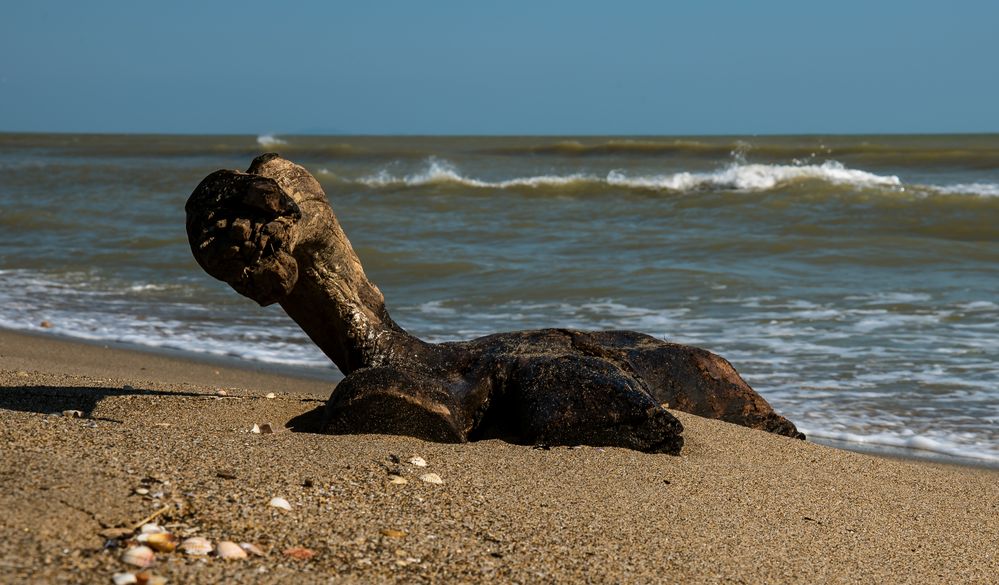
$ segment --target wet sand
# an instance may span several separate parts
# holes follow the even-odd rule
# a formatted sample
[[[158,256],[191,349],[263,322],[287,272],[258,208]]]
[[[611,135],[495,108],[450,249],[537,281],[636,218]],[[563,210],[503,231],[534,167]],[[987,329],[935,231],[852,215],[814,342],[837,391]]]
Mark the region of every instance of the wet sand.
[[[123,548],[99,534],[105,529],[134,525],[159,511],[155,521],[178,534],[258,544],[268,556],[236,562],[159,553],[152,571],[174,583],[454,582],[811,583],[995,582],[999,566],[999,471],[875,457],[784,438],[679,413],[687,442],[680,457],[595,447],[536,449],[494,441],[452,446],[393,436],[326,436],[313,433],[315,418],[335,379],[299,378],[258,369],[0,331],[0,583],[111,583],[111,574],[130,570],[121,560]],[[297,560],[282,551],[303,546],[316,553],[310,560]],[[291,512],[267,505],[274,496],[287,498]],[[268,422],[278,432],[253,435],[250,428]],[[415,454],[428,461],[424,469],[407,462]],[[438,474],[443,485],[420,480],[426,473]],[[62,415],[65,410],[81,410],[80,419]],[[391,483],[392,473],[404,477],[406,484]]]

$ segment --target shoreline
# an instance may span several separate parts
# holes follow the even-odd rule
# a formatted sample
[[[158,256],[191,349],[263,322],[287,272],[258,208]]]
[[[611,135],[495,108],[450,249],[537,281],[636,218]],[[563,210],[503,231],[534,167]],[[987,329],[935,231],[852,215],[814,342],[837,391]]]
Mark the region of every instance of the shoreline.
[[[213,375],[220,386],[244,386],[264,382],[275,385],[275,391],[328,394],[343,377],[335,368],[326,369],[293,366],[246,360],[242,358],[190,352],[178,349],[148,346],[123,342],[84,339],[47,331],[16,330],[0,328],[0,356],[3,360],[3,369],[30,369],[19,365],[33,365],[44,361],[47,370],[53,373],[77,374],[99,377],[108,374],[108,368],[119,369],[134,375],[136,369],[144,376],[165,382],[202,383]],[[114,358],[110,363],[102,360],[110,356]]]
[[[57,356],[56,363],[69,371],[99,376],[102,369],[79,368],[82,362],[99,360],[103,352],[107,351],[129,357],[129,364],[139,360],[150,360],[154,364],[192,363],[196,369],[206,368],[220,371],[219,384],[239,386],[251,379],[257,382],[260,376],[269,376],[269,382],[275,384],[275,390],[290,389],[301,392],[322,395],[327,398],[332,389],[344,376],[334,367],[323,369],[305,366],[295,366],[250,360],[233,356],[222,356],[214,354],[200,354],[179,349],[142,345],[124,342],[92,340],[65,335],[46,330],[19,330],[0,328],[0,356],[33,360],[46,356]],[[816,444],[857,453],[886,458],[994,470],[999,470],[999,462],[906,447],[858,442],[809,435],[807,440]],[[155,370],[150,375],[157,380],[163,370]],[[301,384],[288,384],[288,380],[302,380]],[[326,383],[327,389],[312,382]],[[175,371],[171,366],[164,371]],[[193,379],[204,379],[197,375]],[[45,349],[37,350],[38,345]]]
[[[315,417],[328,395],[329,382],[276,375],[261,368],[227,367],[126,349],[0,331],[0,510],[0,566],[13,583],[109,582],[112,574],[130,570],[122,561],[123,545],[100,535],[109,528],[129,527],[156,513],[159,524],[178,534],[257,544],[267,555],[236,562],[158,552],[152,571],[173,583],[392,582],[759,582],[815,583],[947,581],[986,583],[999,571],[996,536],[999,532],[999,471],[863,455],[679,413],[686,443],[680,456],[651,455],[623,449],[594,447],[535,449],[494,440],[454,445],[386,435],[334,436],[314,433]],[[297,547],[309,548],[314,557],[298,560],[284,553]],[[274,434],[251,434],[252,424],[272,423]],[[287,499],[290,512],[267,505],[273,496]],[[408,463],[414,454],[427,461],[427,468]],[[429,471],[444,483],[421,480]],[[61,414],[68,409],[81,411],[78,418]]]

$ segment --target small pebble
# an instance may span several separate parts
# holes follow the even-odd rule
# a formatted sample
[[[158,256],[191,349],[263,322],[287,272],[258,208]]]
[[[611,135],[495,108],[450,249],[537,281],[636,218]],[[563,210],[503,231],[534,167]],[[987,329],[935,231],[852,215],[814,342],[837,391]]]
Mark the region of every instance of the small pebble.
[[[43,328],[49,328],[53,327],[53,325],[50,321],[46,320],[44,320],[40,322],[39,326]]]
[[[135,574],[130,573],[116,573],[112,575],[112,580],[115,585],[132,585],[137,583],[137,579]]]
[[[228,396],[228,395],[227,391],[223,389],[220,389],[216,391],[216,395],[222,397]]]
[[[149,494],[149,490],[146,488],[141,487],[139,488],[135,488],[134,493],[140,495],[145,495]]]
[[[407,533],[401,530],[395,529],[382,529],[380,532],[383,536],[400,539],[405,537]]]
[[[427,467],[428,463],[421,457],[417,456],[414,456],[408,460],[409,463],[417,467]]]
[[[167,583],[167,579],[163,576],[155,575],[148,571],[144,571],[136,574],[136,583],[139,585],[164,585]]]
[[[61,412],[64,417],[73,418],[81,418],[83,414],[81,410],[65,410]]]
[[[269,399],[273,399],[276,398],[276,394],[272,392],[265,394],[265,398]]]
[[[442,484],[444,483],[442,479],[438,474],[434,473],[429,473],[420,476],[420,479],[425,482],[433,484]]]
[[[290,504],[286,499],[279,497],[275,497],[270,500],[269,504],[270,506],[290,511],[292,508]]]
[[[120,539],[132,535],[134,530],[130,528],[124,528],[120,527],[118,528],[110,528],[102,530],[97,534],[102,537],[108,539]]]

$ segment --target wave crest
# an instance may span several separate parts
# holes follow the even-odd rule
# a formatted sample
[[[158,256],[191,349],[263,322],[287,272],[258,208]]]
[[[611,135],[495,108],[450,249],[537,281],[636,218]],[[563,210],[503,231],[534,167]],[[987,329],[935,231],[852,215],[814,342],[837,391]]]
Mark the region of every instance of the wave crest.
[[[283,145],[287,144],[287,141],[281,139],[271,134],[263,134],[257,136],[256,141],[260,146],[267,147],[279,145]]]
[[[429,159],[426,170],[406,175],[394,175],[386,170],[356,179],[357,183],[374,188],[397,187],[414,187],[430,185],[452,185],[479,189],[544,188],[603,186],[642,190],[685,192],[712,189],[744,191],[764,191],[795,182],[810,180],[821,181],[836,185],[899,187],[903,184],[897,176],[876,174],[860,170],[850,169],[835,161],[828,161],[820,165],[778,165],[735,163],[719,170],[706,172],[682,172],[654,175],[629,176],[618,170],[611,171],[604,176],[582,173],[562,175],[539,175],[492,181],[466,176],[447,160]]]

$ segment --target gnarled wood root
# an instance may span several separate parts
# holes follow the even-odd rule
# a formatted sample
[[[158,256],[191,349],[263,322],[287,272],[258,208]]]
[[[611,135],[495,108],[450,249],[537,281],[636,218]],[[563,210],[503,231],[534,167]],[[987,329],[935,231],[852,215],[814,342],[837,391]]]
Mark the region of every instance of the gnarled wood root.
[[[263,306],[278,302],[346,376],[327,402],[325,430],[332,433],[378,433],[410,435],[434,441],[457,442],[492,437],[527,443],[604,445],[675,454],[682,448],[682,426],[666,407],[792,437],[804,438],[790,421],[780,416],[744,381],[726,360],[702,349],[664,342],[647,335],[626,331],[582,332],[562,328],[497,334],[465,342],[429,344],[407,333],[390,319],[381,292],[368,280],[319,183],[302,167],[271,153],[256,158],[246,172],[222,170],[210,174],[193,192],[186,205],[188,235],[194,257],[207,272]]]

